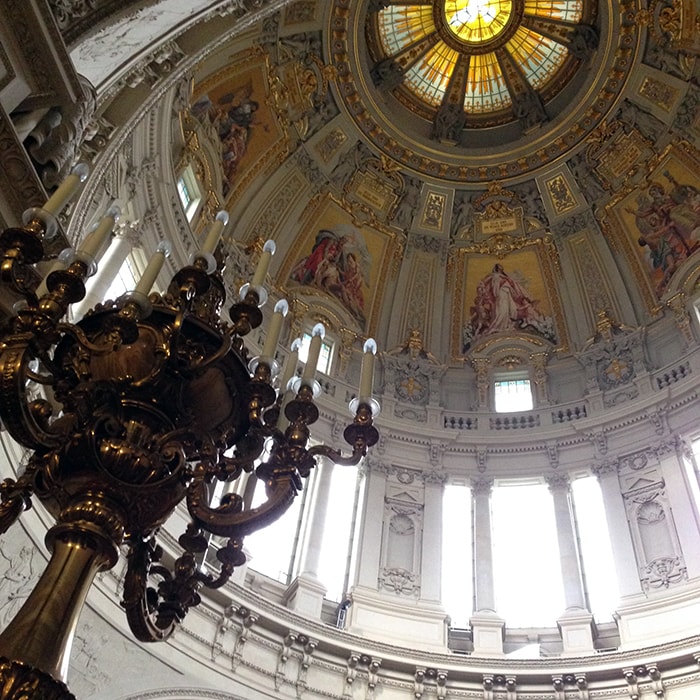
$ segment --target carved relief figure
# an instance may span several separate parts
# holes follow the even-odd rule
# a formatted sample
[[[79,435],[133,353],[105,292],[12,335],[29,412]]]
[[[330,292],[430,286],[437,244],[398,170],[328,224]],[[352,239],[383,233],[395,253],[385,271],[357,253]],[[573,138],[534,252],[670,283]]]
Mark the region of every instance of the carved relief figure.
[[[480,337],[494,333],[514,331],[524,331],[534,333],[555,342],[553,320],[541,312],[538,307],[539,301],[531,297],[525,285],[506,272],[500,263],[496,263],[491,272],[479,281],[473,306],[470,307],[470,322],[465,332],[463,351],[467,351],[473,342]]]
[[[19,551],[8,556],[4,551],[0,550],[0,555],[7,563],[5,572],[0,582],[0,623],[4,626],[15,614],[28,597],[35,584],[36,574],[33,561],[35,550],[28,546],[23,546]]]
[[[82,95],[75,104],[51,108],[27,137],[26,144],[33,160],[37,163],[43,184],[48,188],[56,187],[68,174],[78,157],[81,143],[92,139],[97,131],[97,124],[93,120],[97,102],[95,89],[86,78],[79,76]]]

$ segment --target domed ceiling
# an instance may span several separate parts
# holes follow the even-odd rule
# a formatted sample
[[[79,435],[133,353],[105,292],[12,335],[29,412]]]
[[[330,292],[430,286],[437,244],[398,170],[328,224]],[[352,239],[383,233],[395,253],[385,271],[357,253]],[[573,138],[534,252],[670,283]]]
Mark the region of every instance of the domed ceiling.
[[[446,2],[438,0],[423,4],[385,3],[342,12],[343,1],[334,5],[334,58],[339,64],[342,97],[360,127],[383,152],[420,173],[456,182],[481,182],[504,177],[520,177],[565,154],[595,128],[619,99],[641,37],[632,13],[612,14],[607,6],[598,11],[596,3],[572,1]],[[367,54],[370,65],[362,65]]]

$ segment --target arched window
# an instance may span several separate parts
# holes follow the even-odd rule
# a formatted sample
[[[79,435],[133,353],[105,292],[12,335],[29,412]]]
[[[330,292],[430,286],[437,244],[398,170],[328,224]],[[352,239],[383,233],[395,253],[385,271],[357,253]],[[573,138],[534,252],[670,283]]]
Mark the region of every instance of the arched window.
[[[327,589],[326,598],[340,602],[347,591],[356,557],[358,514],[361,510],[363,474],[357,466],[344,466],[327,463],[320,468],[330,471],[330,482],[322,497],[320,493],[320,470],[314,470],[304,488],[284,514],[269,526],[246,537],[245,548],[249,554],[249,568],[285,584],[304,571],[310,542],[315,539],[315,546],[319,546],[317,569],[312,572]],[[253,497],[253,507],[265,501],[265,484],[258,480]],[[313,513],[318,509],[323,517],[317,519]],[[312,534],[311,528],[318,528],[318,532]]]
[[[244,547],[248,554],[249,567],[284,584],[290,583],[292,575],[292,568],[298,548],[299,538],[306,519],[302,516],[306,513],[305,502],[308,498],[308,488],[310,484],[306,484],[302,493],[295,498],[288,510],[276,521],[246,537]],[[253,508],[260,505],[266,500],[264,480],[257,480],[252,503]],[[257,478],[253,475],[249,478]]]

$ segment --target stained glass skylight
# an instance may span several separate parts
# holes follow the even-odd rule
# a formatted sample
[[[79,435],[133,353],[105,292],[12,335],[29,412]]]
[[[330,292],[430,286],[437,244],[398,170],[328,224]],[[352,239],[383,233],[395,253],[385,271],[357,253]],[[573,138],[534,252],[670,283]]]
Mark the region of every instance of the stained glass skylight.
[[[412,4],[403,0],[390,0],[389,4],[373,13],[371,19],[379,42],[378,59],[384,64],[390,60],[401,75],[400,87],[408,97],[401,102],[415,101],[417,110],[422,113],[420,105],[436,114],[447,105],[462,107],[466,118],[501,113],[500,123],[514,117],[516,105],[532,105],[534,94],[544,102],[549,85],[554,85],[558,90],[571,72],[568,68],[581,56],[581,37],[592,34],[580,32],[584,11],[583,0],[436,0]],[[553,80],[558,75],[565,75],[565,80]]]

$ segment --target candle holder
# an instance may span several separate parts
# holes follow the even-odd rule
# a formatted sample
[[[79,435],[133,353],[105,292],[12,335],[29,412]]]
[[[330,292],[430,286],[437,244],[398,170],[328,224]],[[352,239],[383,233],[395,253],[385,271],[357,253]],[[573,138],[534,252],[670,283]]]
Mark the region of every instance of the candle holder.
[[[354,397],[349,403],[349,410],[351,415],[356,416],[359,411],[361,406],[366,406],[371,413],[372,418],[376,418],[379,414],[381,410],[381,405],[376,399],[369,397]]]

